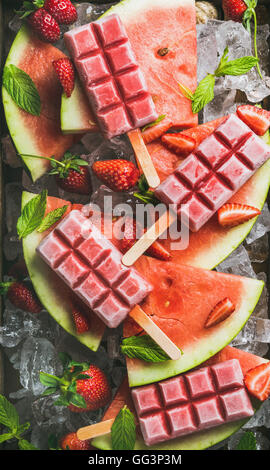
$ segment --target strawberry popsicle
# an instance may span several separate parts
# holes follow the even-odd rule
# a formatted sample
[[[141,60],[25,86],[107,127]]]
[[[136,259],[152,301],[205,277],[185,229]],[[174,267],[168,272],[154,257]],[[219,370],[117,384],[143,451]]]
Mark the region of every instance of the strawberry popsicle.
[[[188,373],[157,383],[132,389],[132,396],[144,441],[149,446],[178,437],[186,435],[252,416],[254,412],[249,396],[245,388],[240,363],[236,358],[208,367],[204,367]]]
[[[134,268],[130,269],[125,267],[121,262],[122,254],[99,230],[96,226],[79,211],[74,210],[60,222],[57,226],[40,244],[36,250],[43,259],[63,280],[103,321],[109,328],[115,328],[125,319],[134,306],[143,301],[146,296],[151,292],[152,287]]]
[[[211,136],[207,137],[176,169],[166,180],[161,183],[155,191],[155,195],[163,202],[168,205],[174,205],[179,219],[183,215],[191,231],[196,232],[213,216],[216,211],[228,201],[253,174],[259,167],[270,158],[270,147],[261,139],[245,124],[235,115],[230,115],[227,120],[218,127]]]
[[[123,24],[118,15],[112,14],[99,20],[72,30],[64,34],[66,45],[73,59],[91,106],[96,116],[100,129],[105,137],[109,139],[113,137],[143,126],[157,119],[157,114],[144,77],[139,67]]]

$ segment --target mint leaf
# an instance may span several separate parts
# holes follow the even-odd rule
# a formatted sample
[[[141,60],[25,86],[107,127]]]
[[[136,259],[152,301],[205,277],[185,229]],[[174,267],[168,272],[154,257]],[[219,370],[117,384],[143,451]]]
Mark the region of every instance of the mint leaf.
[[[17,430],[19,425],[19,417],[15,407],[2,395],[0,395],[0,423],[6,427],[10,429],[11,429],[12,433],[16,433]]]
[[[39,450],[36,447],[26,440],[24,439],[19,439],[18,444],[20,450]]]
[[[37,231],[40,233],[41,233],[47,230],[58,221],[60,220],[65,213],[67,209],[68,206],[66,204],[65,206],[57,208],[49,213],[47,215],[42,221]]]
[[[218,77],[229,75],[234,76],[243,75],[247,73],[258,63],[258,59],[252,56],[247,56],[236,59],[229,61],[228,58],[228,54],[229,52],[228,47],[226,47],[223,54],[218,67],[215,72],[215,76]]]
[[[114,422],[112,426],[111,432],[112,450],[133,450],[135,445],[136,437],[136,428],[135,419],[133,413],[125,405],[120,411],[116,417]]]
[[[29,201],[24,207],[22,213],[17,222],[17,231],[20,239],[25,237],[30,234],[39,227],[45,214],[47,198],[47,190],[43,190],[41,194],[36,196]]]
[[[5,433],[1,435],[0,436],[0,444],[4,442],[13,438],[14,436],[14,434],[12,433]]]
[[[211,74],[208,74],[199,84],[196,90],[193,95],[192,108],[193,113],[195,114],[202,110],[206,104],[207,104],[214,99],[214,94],[215,76]]]
[[[162,114],[164,115],[160,115],[156,120],[151,123],[148,124],[144,126],[141,130],[143,132],[147,129],[153,127],[160,122],[166,117],[166,114]]]
[[[121,349],[124,354],[130,358],[135,358],[140,359],[146,362],[156,363],[160,362],[164,362],[170,360],[169,357],[151,337],[147,335],[141,336],[134,336],[127,338],[123,339]]]
[[[41,100],[37,89],[34,83],[28,74],[14,65],[10,64],[4,68],[3,77],[3,85],[16,104],[22,109],[27,112],[35,116],[40,116],[41,110]]]
[[[237,446],[236,450],[257,450],[257,445],[255,436],[253,432],[249,431],[248,431],[244,433],[239,442]]]

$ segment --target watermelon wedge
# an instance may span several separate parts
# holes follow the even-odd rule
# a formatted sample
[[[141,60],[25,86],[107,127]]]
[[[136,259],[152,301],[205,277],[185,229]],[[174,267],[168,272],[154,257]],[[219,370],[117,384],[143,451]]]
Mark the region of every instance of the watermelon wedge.
[[[127,358],[128,377],[130,386],[137,386],[161,380],[179,374],[200,364],[229,344],[242,328],[254,309],[259,299],[263,286],[263,282],[259,280],[215,272],[169,262],[163,262],[144,256],[136,262],[136,268],[153,284],[154,290],[147,298],[143,305],[143,309],[183,352],[180,360],[163,363],[149,363],[136,359]],[[227,296],[235,306],[235,311],[224,321],[210,328],[205,328],[205,322],[213,307]],[[129,317],[124,324],[124,336],[131,336],[143,332]]]
[[[151,447],[146,446],[142,438],[139,434],[135,445],[135,450],[202,450],[210,447],[222,441],[240,429],[247,420],[241,420],[241,421],[230,423],[192,435],[176,439]],[[203,365],[214,364],[231,359],[238,359],[244,375],[248,370],[268,361],[265,359],[238,349],[228,346],[213,357]],[[126,405],[133,411],[133,406],[127,379],[122,384],[117,393],[112,403],[104,415],[103,420],[114,419],[122,407]],[[98,437],[92,440],[92,445],[97,448],[103,450],[111,450],[111,441],[110,434]],[[256,400],[255,407],[257,408],[258,403]]]
[[[177,82],[181,82],[192,90],[196,90],[197,82],[197,66],[196,23],[195,0],[139,0],[124,0],[108,10],[105,15],[115,13],[120,16],[125,26],[139,64],[146,79],[156,107],[158,114],[165,114],[172,119],[175,126],[183,128],[191,127],[197,124],[197,116],[192,113],[190,101],[182,95]],[[86,98],[78,83],[70,100],[63,96],[61,114],[62,129],[64,133],[93,130],[93,119],[91,111],[85,107]],[[167,48],[167,54],[162,53]]]
[[[36,253],[36,248],[44,237],[46,236],[47,232],[39,233],[35,231],[23,240],[23,245],[24,257],[30,277],[36,292],[44,306],[55,320],[69,333],[77,338],[83,344],[92,350],[97,351],[105,329],[105,325],[93,314],[93,321],[89,320],[93,326],[91,331],[81,334],[76,334],[75,326],[72,317],[71,305],[69,300],[70,296],[70,292],[64,283],[59,278],[41,259]],[[47,213],[61,206],[68,204],[69,208],[66,214],[71,210],[71,203],[54,197],[48,197],[47,204]],[[22,208],[32,198],[36,195],[23,191],[22,202]]]
[[[75,141],[74,135],[64,136],[61,131],[60,120],[60,110],[62,89],[58,81],[51,62],[65,56],[62,52],[53,46],[40,41],[36,36],[32,35],[24,25],[18,33],[10,50],[6,63],[6,65],[12,64],[25,71],[33,80],[40,94],[42,105],[41,116],[33,116],[20,109],[11,98],[4,87],[2,87],[3,102],[7,124],[12,138],[18,153],[23,154],[50,156],[54,155],[58,159],[62,157],[65,151],[72,146]],[[39,160],[23,157],[24,163],[29,170],[34,181],[47,171],[50,162],[43,160]]]

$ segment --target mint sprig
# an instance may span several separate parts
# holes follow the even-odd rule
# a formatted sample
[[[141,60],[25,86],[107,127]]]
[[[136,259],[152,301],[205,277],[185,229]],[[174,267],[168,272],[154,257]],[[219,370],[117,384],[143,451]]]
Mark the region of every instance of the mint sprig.
[[[18,446],[20,450],[39,450],[25,439],[23,437],[23,433],[30,428],[30,423],[20,424],[19,420],[19,416],[15,407],[2,395],[0,395],[0,422],[4,427],[8,429],[8,432],[3,433],[0,437],[0,444],[6,441],[14,438],[18,440]]]
[[[60,207],[48,213],[44,219],[41,222],[37,230],[40,234],[41,233],[47,230],[53,225],[61,219],[65,213],[68,207],[68,205],[64,205],[66,206]]]
[[[40,194],[31,199],[24,207],[22,213],[17,222],[17,231],[20,239],[25,237],[33,232],[37,228],[39,227],[41,223],[45,213],[47,200],[47,190],[43,190]]]
[[[120,411],[116,417],[111,429],[111,433],[112,449],[115,450],[133,450],[135,445],[136,439],[136,428],[135,419],[133,414],[126,405],[120,410]]]
[[[194,93],[189,89],[180,83],[178,84],[183,95],[192,102],[192,112],[195,114],[202,110],[206,105],[214,99],[214,90],[216,78],[227,76],[239,76],[248,73],[252,68],[258,64],[258,57],[246,56],[229,61],[228,55],[230,50],[226,47],[217,68],[213,74],[207,74],[207,76],[200,81]]]
[[[156,363],[163,362],[170,360],[170,358],[160,347],[149,335],[145,335],[141,336],[134,336],[127,338],[123,339],[121,347],[121,352],[130,358],[134,358],[142,360],[146,362]]]
[[[147,181],[144,175],[142,175],[139,180],[138,183],[138,191],[134,192],[133,195],[136,198],[140,200],[145,204],[152,204],[155,206],[161,202],[155,197],[154,192],[149,189],[149,186]]]
[[[41,100],[37,89],[33,81],[29,75],[25,72],[14,65],[11,64],[4,67],[3,78],[3,85],[13,100],[20,108],[29,113],[35,116],[40,116],[41,110]]]
[[[249,431],[246,431],[242,436],[237,446],[236,450],[257,450],[257,447],[256,438],[253,432]]]

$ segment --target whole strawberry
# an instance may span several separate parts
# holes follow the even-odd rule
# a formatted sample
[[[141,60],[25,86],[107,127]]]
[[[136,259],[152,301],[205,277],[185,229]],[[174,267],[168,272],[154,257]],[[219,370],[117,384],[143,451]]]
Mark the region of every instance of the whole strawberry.
[[[44,9],[48,11],[55,19],[59,24],[64,24],[68,25],[74,23],[77,19],[78,18],[77,11],[75,7],[71,2],[70,0],[45,0],[44,5]]]
[[[138,168],[130,161],[122,159],[117,160],[96,161],[93,165],[92,169],[96,176],[111,189],[118,192],[121,191],[127,191],[136,185],[140,175]]]
[[[223,12],[224,10],[225,19],[232,20],[238,22],[242,22],[244,13],[247,9],[247,5],[244,0],[223,0],[222,2]]]
[[[53,66],[59,80],[65,93],[68,98],[70,97],[74,89],[75,83],[75,72],[73,64],[70,59],[66,57],[65,59],[65,57],[54,61],[53,62]]]
[[[58,390],[60,392],[60,396],[55,403],[55,405],[62,406],[67,406],[73,412],[81,412],[94,411],[108,404],[111,398],[111,390],[107,378],[101,369],[94,365],[90,365],[87,363],[80,363],[72,360],[68,354],[61,352],[59,356],[63,365],[63,377],[55,377],[42,372],[40,374],[40,380],[47,388],[44,393],[47,395],[54,393]]]
[[[78,439],[77,435],[75,432],[71,432],[61,438],[59,444],[61,449],[64,450],[91,450],[92,448],[90,440],[81,441],[83,440]]]
[[[42,306],[34,291],[33,287],[29,284],[25,282],[21,281],[11,281],[9,282],[4,282],[0,283],[0,292],[2,295],[5,294],[11,303],[16,307],[22,310],[27,311],[34,314],[38,313],[42,310]]]
[[[60,39],[60,28],[56,20],[43,8],[39,8],[28,16],[28,22],[32,30],[38,35],[40,39],[46,42],[53,43]]]

